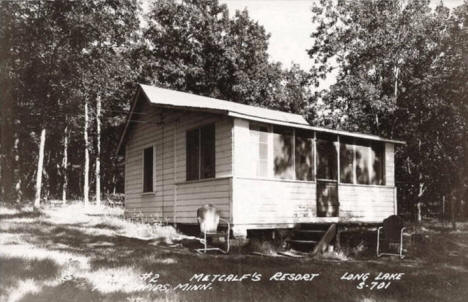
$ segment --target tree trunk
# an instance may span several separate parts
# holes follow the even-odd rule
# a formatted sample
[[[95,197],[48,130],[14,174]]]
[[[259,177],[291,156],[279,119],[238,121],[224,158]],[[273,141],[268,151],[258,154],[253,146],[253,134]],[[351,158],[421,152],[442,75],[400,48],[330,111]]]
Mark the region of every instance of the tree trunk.
[[[398,82],[399,72],[399,68],[400,67],[396,66],[394,68],[394,75],[395,79],[394,84],[394,93],[395,101],[398,97]]]
[[[417,206],[417,222],[420,223],[422,222],[422,204],[419,200],[416,206]]]
[[[451,222],[453,231],[454,230],[456,230],[456,202],[457,196],[456,194],[452,194],[450,202]]]
[[[85,157],[84,170],[84,175],[83,196],[83,201],[85,206],[88,206],[89,202],[89,149],[88,128],[88,124],[89,120],[88,113],[88,103],[86,99],[85,103],[84,114],[85,121],[84,126],[84,138],[85,148],[84,153]]]
[[[112,181],[113,187],[113,191],[112,192],[114,196],[116,193],[116,180],[115,171],[114,171]]]
[[[461,87],[462,89],[462,100],[461,104],[462,108],[463,128],[462,138],[463,140],[462,144],[463,148],[463,169],[461,191],[461,203],[462,207],[461,211],[460,211],[464,218],[468,217],[467,207],[466,204],[468,201],[468,103],[467,96],[466,85]],[[465,73],[468,68],[468,18],[465,18],[463,26],[464,34],[462,37],[464,42],[463,47],[463,55],[464,57]]]
[[[417,211],[417,222],[420,223],[422,222],[422,208],[423,204],[422,201],[422,197],[426,189],[424,185],[423,179],[423,175],[421,171],[422,162],[420,162],[418,168],[418,186],[417,205],[416,203]],[[421,139],[418,139],[418,151],[421,159],[421,149],[422,143]]]
[[[62,169],[63,177],[62,198],[62,202],[65,206],[67,200],[67,196],[68,178],[67,172],[68,162],[68,123],[65,127],[63,145],[63,154]]]
[[[100,171],[100,166],[101,144],[101,123],[100,125],[101,119],[101,98],[98,94],[96,106],[96,121],[97,143],[96,165],[95,169],[96,185],[96,205],[100,206],[101,202],[101,192]]]
[[[37,168],[36,182],[35,193],[35,198],[34,207],[37,208],[40,206],[41,191],[42,185],[43,162],[44,160],[44,151],[46,135],[46,130],[44,127],[41,132],[40,142],[39,147],[39,152]]]
[[[16,183],[15,188],[16,198],[16,202],[17,204],[21,203],[22,199],[22,186],[21,179],[20,162],[19,143],[19,139],[20,138],[16,137],[14,145],[15,159],[15,173]]]
[[[13,165],[14,161],[13,154],[14,141],[13,137],[14,131],[13,123],[14,107],[14,102],[8,88],[7,81],[6,79],[0,79],[1,89],[0,98],[1,106],[0,115],[1,147],[0,151],[1,169],[0,181],[1,191],[1,201],[5,203],[12,203],[14,200],[14,169]],[[0,64],[3,64],[2,60],[0,60]]]

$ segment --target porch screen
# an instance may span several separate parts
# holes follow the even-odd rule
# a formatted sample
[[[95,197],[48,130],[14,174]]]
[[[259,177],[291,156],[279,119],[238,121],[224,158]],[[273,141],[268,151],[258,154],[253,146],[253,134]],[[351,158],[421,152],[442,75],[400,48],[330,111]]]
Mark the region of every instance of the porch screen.
[[[370,148],[367,142],[357,141],[356,144],[355,149],[356,171],[356,178],[358,184],[369,184],[370,182],[369,173],[370,175]]]
[[[333,180],[337,180],[337,151],[335,146],[336,136],[318,135],[317,144],[317,154],[318,158],[317,163],[317,178],[320,179]]]
[[[385,185],[384,170],[384,155],[385,149],[383,144],[372,143],[370,153],[370,180],[371,184],[380,185]]]
[[[314,181],[314,162],[315,158],[314,153],[314,147],[313,145],[314,135],[312,131],[302,131],[304,130],[296,130],[295,145],[295,157],[296,179],[301,180]]]
[[[343,183],[354,183],[354,177],[355,173],[354,168],[354,148],[352,139],[348,140],[344,138],[340,138],[340,181]]]
[[[294,179],[294,163],[293,159],[294,149],[293,151],[294,145],[293,139],[294,137],[292,128],[280,127],[275,126],[273,129],[273,134],[274,158],[273,162],[274,166],[274,176],[278,178],[287,179]]]
[[[384,153],[385,149],[384,144],[377,142],[364,141],[364,140],[342,137],[340,140],[340,180],[342,183],[383,185],[385,184],[384,171]]]
[[[186,180],[194,180],[215,177],[215,130],[214,123],[206,126],[188,131],[186,134]]]

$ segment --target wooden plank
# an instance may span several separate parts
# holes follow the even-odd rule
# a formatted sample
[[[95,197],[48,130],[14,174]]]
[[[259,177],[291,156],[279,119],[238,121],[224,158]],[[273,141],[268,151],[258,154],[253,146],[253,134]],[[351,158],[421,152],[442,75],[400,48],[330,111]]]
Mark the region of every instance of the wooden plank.
[[[324,252],[328,247],[329,245],[336,235],[336,224],[332,224],[324,235],[315,247],[312,253],[314,255]]]

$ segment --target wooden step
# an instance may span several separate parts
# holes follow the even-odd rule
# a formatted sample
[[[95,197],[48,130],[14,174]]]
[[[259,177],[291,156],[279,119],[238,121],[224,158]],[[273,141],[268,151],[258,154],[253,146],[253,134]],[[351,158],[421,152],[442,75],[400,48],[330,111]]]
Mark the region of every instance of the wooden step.
[[[319,241],[311,240],[305,240],[293,239],[289,239],[286,241],[290,243],[301,244],[315,244]]]
[[[323,234],[327,231],[326,230],[322,230],[306,229],[298,229],[293,231],[297,233],[301,233],[318,234]]]
[[[300,224],[299,228],[295,230],[314,230],[326,232],[330,226],[332,224],[326,223],[316,223],[312,224],[306,223],[308,224]]]

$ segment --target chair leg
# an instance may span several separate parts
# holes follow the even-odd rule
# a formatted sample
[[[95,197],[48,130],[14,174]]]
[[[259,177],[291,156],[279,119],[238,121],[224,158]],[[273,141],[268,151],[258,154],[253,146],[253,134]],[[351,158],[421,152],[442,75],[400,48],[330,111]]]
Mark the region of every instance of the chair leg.
[[[377,257],[381,257],[381,254],[379,253],[380,243],[380,233],[381,227],[378,228],[377,237],[377,244],[376,251]]]
[[[227,247],[226,250],[226,254],[228,254],[230,249],[230,225],[228,222],[228,226],[226,236]]]
[[[400,257],[402,260],[405,256],[403,254],[403,243],[404,245],[403,239],[403,235],[405,228],[403,228],[401,229],[400,242]]]
[[[204,232],[204,253],[208,252],[207,251],[207,239],[206,232]]]

